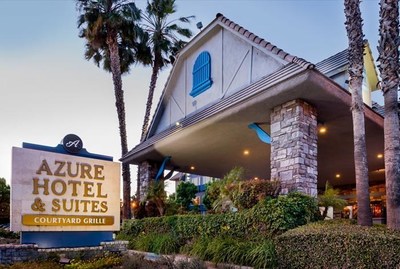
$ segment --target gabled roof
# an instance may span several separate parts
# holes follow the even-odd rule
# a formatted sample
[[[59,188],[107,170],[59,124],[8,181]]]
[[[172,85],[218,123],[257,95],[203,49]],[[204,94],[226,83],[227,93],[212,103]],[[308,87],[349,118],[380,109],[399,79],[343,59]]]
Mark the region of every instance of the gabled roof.
[[[220,13],[218,13],[214,21],[218,21],[227,27],[232,29],[244,37],[249,41],[275,54],[284,60],[290,63],[294,63],[299,65],[305,68],[313,68],[314,66],[313,64],[301,58],[292,55],[288,53],[269,42],[246,29],[242,27],[238,24],[230,20],[224,16]],[[212,25],[213,23],[209,24]]]
[[[153,136],[159,120],[160,120],[162,103],[167,94],[168,86],[170,83],[172,78],[177,71],[177,66],[183,62],[184,55],[190,51],[198,43],[217,27],[223,27],[224,29],[228,29],[247,42],[263,51],[271,53],[287,64],[291,63],[304,69],[313,69],[315,65],[301,58],[295,56],[288,53],[262,38],[258,36],[222,15],[221,13],[217,13],[215,19],[210,23],[198,34],[189,42],[182,49],[177,56],[170,73],[164,86],[164,88],[159,100],[153,117],[149,126],[149,130],[145,139],[146,140]]]

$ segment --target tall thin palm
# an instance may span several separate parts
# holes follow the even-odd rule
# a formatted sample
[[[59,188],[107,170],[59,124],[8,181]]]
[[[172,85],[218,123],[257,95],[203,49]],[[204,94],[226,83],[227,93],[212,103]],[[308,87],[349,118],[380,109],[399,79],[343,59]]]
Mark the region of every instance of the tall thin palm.
[[[92,59],[99,66],[101,62],[104,69],[111,72],[114,86],[115,102],[119,125],[119,130],[121,146],[121,154],[124,155],[128,152],[125,112],[124,93],[122,87],[122,79],[121,74],[128,71],[130,66],[135,60],[135,53],[131,48],[137,37],[139,29],[136,22],[140,19],[140,12],[132,1],[124,0],[77,0],[77,6],[80,12],[78,22],[78,26],[81,30],[80,37],[85,38],[87,42],[85,56],[87,60]],[[123,218],[130,218],[130,169],[128,164],[122,164],[123,191]]]
[[[400,139],[398,98],[400,65],[399,62],[399,0],[381,0],[380,5],[380,25],[379,29],[380,37],[378,49],[379,53],[378,61],[381,63],[378,65],[380,72],[382,81],[381,86],[384,96],[384,105],[385,109],[384,128],[385,162],[386,191],[387,199],[387,226],[392,229],[400,230]]]
[[[369,183],[365,133],[364,112],[364,106],[362,98],[363,64],[363,56],[364,46],[362,26],[362,21],[360,9],[360,0],[344,0],[346,22],[345,22],[349,44],[348,54],[349,64],[349,75],[350,79],[349,86],[352,97],[352,104],[351,108],[353,120],[354,148],[355,175],[356,177],[356,192],[358,208],[357,217],[358,224],[364,226],[372,226],[372,216],[370,208]]]
[[[151,50],[151,55],[152,59],[151,63],[152,71],[147,100],[141,135],[141,142],[145,140],[148,130],[153,99],[159,73],[161,69],[169,64],[172,64],[178,51],[187,43],[180,37],[189,38],[193,35],[189,29],[180,27],[177,23],[189,23],[194,16],[182,17],[169,21],[168,18],[176,12],[175,0],[154,0],[151,2],[147,2],[146,11],[142,15],[143,22],[141,25],[143,29],[148,35],[148,44]],[[140,200],[142,193],[143,195],[147,190],[141,190],[140,176],[138,171],[137,188],[137,195]]]
[[[182,17],[174,20],[168,21],[169,17],[176,12],[175,0],[155,0],[147,3],[146,12],[142,14],[143,22],[142,26],[144,31],[148,33],[149,37],[149,45],[151,49],[152,59],[152,72],[148,95],[144,120],[142,128],[141,141],[143,141],[147,133],[149,122],[154,92],[158,77],[159,72],[161,69],[174,61],[174,57],[177,53],[186,43],[186,42],[181,39],[182,37],[189,38],[192,36],[192,32],[188,28],[183,28],[176,23],[178,22],[189,23],[194,16]]]

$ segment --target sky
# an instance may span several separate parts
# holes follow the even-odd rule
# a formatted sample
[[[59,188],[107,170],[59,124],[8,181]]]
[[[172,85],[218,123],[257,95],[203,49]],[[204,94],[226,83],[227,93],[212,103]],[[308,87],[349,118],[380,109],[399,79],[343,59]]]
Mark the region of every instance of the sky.
[[[0,177],[4,177],[9,184],[11,179],[11,155],[12,147],[22,147],[23,142],[52,146],[56,146],[64,136],[70,133],[76,134],[83,140],[84,146],[89,152],[111,156],[117,161],[121,155],[117,116],[111,75],[84,58],[84,40],[78,37],[77,20],[78,14],[74,0],[0,0]],[[212,21],[217,13],[221,13],[231,20],[291,54],[316,63],[348,47],[348,42],[344,23],[345,19],[343,0],[176,0],[177,12],[172,18],[194,15],[195,19],[189,26],[196,35],[199,31],[195,24],[201,21],[204,27]],[[125,98],[128,145],[131,150],[138,142],[143,119],[151,70],[140,66],[133,66],[131,72],[123,77],[123,86]],[[364,0],[361,4],[365,38],[369,40],[374,59],[378,58],[376,47],[378,42],[379,12],[378,0]],[[160,75],[156,91],[153,108],[156,105],[170,69],[166,68]],[[132,194],[136,189],[136,167],[132,167]],[[141,8],[145,7],[146,0],[136,0],[136,4]]]

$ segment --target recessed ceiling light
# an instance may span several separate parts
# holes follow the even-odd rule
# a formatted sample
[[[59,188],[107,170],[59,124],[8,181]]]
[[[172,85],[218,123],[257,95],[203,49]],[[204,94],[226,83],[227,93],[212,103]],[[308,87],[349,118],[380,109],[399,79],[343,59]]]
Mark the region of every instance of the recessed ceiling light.
[[[195,166],[191,166],[190,168],[191,170],[195,170]]]
[[[337,178],[340,178],[341,176],[342,175],[338,173],[334,176]]]
[[[318,130],[320,134],[325,134],[327,132],[327,128],[323,125],[322,124],[319,128],[319,130]]]
[[[243,153],[245,155],[249,155],[250,154],[249,150],[244,150]]]
[[[378,155],[377,153],[377,158],[379,158],[379,159],[383,158],[383,154],[379,153]]]

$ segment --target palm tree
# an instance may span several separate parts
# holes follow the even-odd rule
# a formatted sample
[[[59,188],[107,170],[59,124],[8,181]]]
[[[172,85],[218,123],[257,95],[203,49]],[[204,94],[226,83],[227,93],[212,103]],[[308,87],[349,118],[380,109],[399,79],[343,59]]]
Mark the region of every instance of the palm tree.
[[[320,207],[324,207],[324,209],[322,212],[322,219],[325,220],[327,216],[329,208],[330,207],[331,207],[335,210],[343,210],[343,208],[347,205],[347,201],[339,197],[339,190],[333,188],[331,184],[327,181],[326,180],[325,190],[324,194],[320,195],[318,195],[318,204]]]
[[[398,97],[400,64],[399,63],[399,4],[398,0],[381,0],[380,5],[380,25],[379,29],[380,37],[378,49],[379,53],[378,61],[381,63],[378,65],[381,76],[381,86],[384,96],[384,105],[385,109],[384,128],[385,162],[386,193],[387,199],[387,227],[393,229],[400,230],[400,143],[400,139]]]
[[[173,15],[176,11],[175,0],[152,0],[152,2],[147,2],[146,11],[142,15],[143,22],[141,25],[144,30],[148,35],[149,46],[151,50],[152,61],[151,59],[152,74],[148,94],[140,141],[144,141],[148,131],[151,110],[153,101],[153,97],[159,73],[161,69],[169,64],[172,64],[178,51],[187,43],[179,38],[182,37],[190,38],[193,34],[188,28],[183,28],[177,24],[177,22],[188,23],[195,16],[181,17],[174,20],[168,21],[169,16]],[[139,172],[138,170],[137,183],[137,195],[140,200],[141,193],[141,185]]]
[[[121,153],[123,157],[128,151],[125,115],[124,93],[122,87],[122,73],[129,71],[129,67],[141,54],[142,46],[137,46],[136,50],[130,49],[138,44],[136,41],[141,29],[136,25],[140,18],[140,12],[132,1],[126,0],[77,0],[77,6],[80,12],[78,22],[78,26],[81,30],[79,37],[87,39],[85,56],[87,60],[93,59],[98,66],[102,63],[104,69],[111,72],[114,86],[115,102],[118,117],[121,148]],[[123,218],[130,218],[130,171],[129,164],[122,164],[123,191]]]
[[[351,108],[353,120],[354,150],[355,171],[356,183],[356,192],[358,208],[357,219],[359,225],[366,226],[372,226],[372,216],[370,208],[369,185],[368,170],[366,150],[364,112],[364,106],[362,98],[363,64],[363,56],[364,46],[362,26],[362,21],[360,9],[360,0],[344,0],[345,7],[346,27],[349,43],[348,55],[349,65],[349,86],[352,97],[352,103]]]
[[[177,52],[187,43],[179,38],[182,37],[189,38],[192,36],[192,32],[188,28],[183,28],[176,23],[177,22],[189,23],[194,16],[182,17],[175,20],[168,21],[169,16],[173,15],[176,11],[175,0],[152,0],[152,2],[147,2],[146,12],[142,14],[143,24],[141,25],[143,29],[149,36],[149,45],[151,49],[152,59],[151,68],[152,66],[152,72],[148,95],[144,120],[142,128],[141,141],[145,139],[147,132],[155,87],[157,82],[159,72],[161,69],[174,61],[174,57],[177,53]]]

